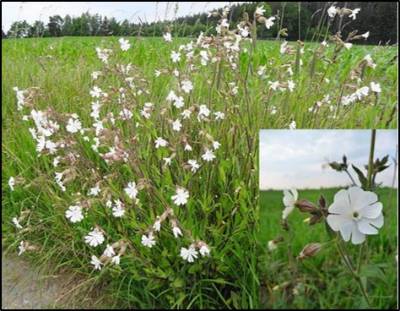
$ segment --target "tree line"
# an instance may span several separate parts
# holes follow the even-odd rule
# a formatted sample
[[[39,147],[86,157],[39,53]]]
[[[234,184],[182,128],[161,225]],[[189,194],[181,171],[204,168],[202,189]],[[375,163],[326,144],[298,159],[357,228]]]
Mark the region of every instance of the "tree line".
[[[118,21],[113,17],[107,17],[87,12],[75,17],[68,15],[63,17],[59,15],[50,16],[47,23],[38,20],[30,24],[26,20],[14,22],[6,33],[2,31],[3,38],[78,36],[160,36],[166,31],[170,31],[177,37],[196,37],[202,32],[209,34],[215,34],[215,27],[218,21],[218,17],[208,16],[208,13],[201,13],[177,18],[172,21],[142,22]],[[328,26],[327,22],[326,9],[331,5],[327,2],[271,2],[257,3],[251,2],[233,5],[230,11],[229,20],[231,27],[235,27],[242,18],[245,11],[252,16],[257,6],[263,5],[266,11],[265,16],[277,15],[279,18],[273,27],[268,30],[262,25],[257,25],[257,36],[261,39],[275,38],[278,34],[280,28],[286,28],[287,40],[300,40],[304,41],[320,39],[328,33],[333,34],[338,30],[338,18]],[[392,44],[397,43],[397,2],[344,2],[336,5],[341,7],[345,6],[351,9],[362,8],[355,21],[348,19],[342,33],[345,37],[347,32],[357,29],[361,34],[370,31],[370,36],[365,43],[372,44]]]

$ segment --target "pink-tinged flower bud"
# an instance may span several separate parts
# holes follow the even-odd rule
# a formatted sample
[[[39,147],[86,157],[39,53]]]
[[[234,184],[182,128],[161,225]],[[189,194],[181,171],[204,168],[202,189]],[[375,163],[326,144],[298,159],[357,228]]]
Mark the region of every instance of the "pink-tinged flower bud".
[[[304,199],[302,199],[297,201],[296,200],[295,206],[302,212],[308,213],[317,212],[318,209],[317,209],[315,205],[308,201]]]
[[[320,250],[322,246],[320,243],[309,243],[311,244],[307,244],[300,253],[298,257],[296,258],[301,260],[303,259],[315,256]]]

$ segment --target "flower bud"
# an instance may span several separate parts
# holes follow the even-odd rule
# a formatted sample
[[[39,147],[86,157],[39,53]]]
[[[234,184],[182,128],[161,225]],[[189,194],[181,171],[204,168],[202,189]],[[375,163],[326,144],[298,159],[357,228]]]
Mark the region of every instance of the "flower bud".
[[[295,204],[296,207],[302,212],[308,213],[317,212],[318,210],[312,203],[304,199],[300,200],[298,200]]]
[[[320,243],[309,243],[311,244],[307,244],[300,253],[298,257],[296,258],[301,260],[303,259],[315,256],[320,250],[322,246]]]

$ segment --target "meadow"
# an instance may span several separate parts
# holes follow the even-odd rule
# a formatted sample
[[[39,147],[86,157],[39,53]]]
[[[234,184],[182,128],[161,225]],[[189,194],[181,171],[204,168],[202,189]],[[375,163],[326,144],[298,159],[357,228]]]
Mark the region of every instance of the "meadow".
[[[285,262],[275,256],[272,262],[259,260],[259,246],[253,242],[259,237],[268,237],[265,222],[271,220],[269,213],[258,215],[258,176],[257,172],[258,132],[260,128],[368,128],[396,128],[397,82],[396,48],[385,46],[355,46],[337,53],[332,42],[323,55],[316,51],[320,44],[306,44],[301,64],[294,54],[280,55],[281,41],[258,41],[254,51],[250,42],[245,42],[239,54],[238,68],[231,70],[224,51],[220,60],[202,67],[191,76],[184,61],[176,65],[170,63],[170,52],[191,39],[175,39],[167,45],[161,38],[127,38],[132,46],[128,51],[117,55],[117,62],[133,64],[138,84],[143,83],[149,91],[140,97],[141,104],[148,101],[155,104],[154,121],[161,129],[144,122],[137,132],[132,123],[120,123],[129,150],[137,153],[138,161],[118,166],[109,165],[94,155],[85,141],[79,140],[80,152],[91,161],[76,164],[75,173],[82,181],[73,181],[64,193],[54,183],[54,173],[58,171],[47,154],[40,157],[29,131],[29,122],[22,121],[23,113],[17,109],[14,87],[21,89],[39,87],[39,98],[34,100],[35,109],[55,111],[66,114],[77,113],[84,126],[90,126],[91,97],[89,92],[93,86],[92,73],[102,66],[96,55],[96,46],[118,47],[118,38],[92,37],[66,38],[15,39],[2,40],[2,234],[3,247],[10,251],[16,251],[22,240],[28,240],[37,249],[23,253],[28,258],[55,271],[70,269],[82,278],[75,290],[96,288],[99,299],[105,299],[110,307],[153,308],[255,308],[260,306],[260,283],[270,286],[288,276],[283,271]],[[172,135],[173,130],[163,130],[169,123],[160,116],[177,117],[174,109],[163,110],[167,93],[175,87],[174,66],[181,74],[190,76],[194,86],[193,94],[184,100],[198,109],[197,105],[206,104],[214,111],[224,111],[226,119],[218,123],[195,124],[185,135],[193,141],[195,151],[200,152],[204,131],[222,143],[213,164],[206,163],[193,179],[187,169],[174,164],[169,170],[159,164],[168,153],[152,148],[159,131]],[[94,212],[78,226],[71,226],[65,216],[66,208],[94,183],[99,176],[120,176],[106,185],[109,192],[123,196],[123,188],[130,179],[138,177],[143,172],[143,179],[151,179],[159,188],[156,193],[142,191],[139,204],[129,211],[129,219],[110,219],[109,211],[96,201]],[[162,211],[163,200],[171,197],[177,184],[188,186],[191,196],[186,208],[175,211],[181,223],[195,239],[204,239],[211,247],[211,256],[200,259],[193,264],[182,262],[177,249],[188,245],[190,239],[176,242],[170,232],[160,231],[160,243],[148,250],[141,245],[140,237]],[[82,240],[94,223],[101,226],[114,241],[120,239],[128,243],[128,251],[122,255],[120,265],[104,267],[101,271],[93,270],[89,263],[92,250]],[[357,83],[349,80],[349,76],[367,54],[371,54],[377,68],[364,68],[362,86],[374,81],[381,84],[382,92],[343,107],[340,100],[344,92],[357,89]],[[355,303],[341,298],[340,294],[349,284],[344,282],[340,291],[333,282],[324,284],[332,287],[332,296],[317,302],[321,307],[339,301],[344,307]],[[377,305],[394,306],[393,295],[383,287],[376,288]],[[268,81],[292,79],[296,85],[292,92],[283,83],[275,93]],[[104,84],[110,85],[110,92],[116,92],[120,82],[117,75],[104,76]],[[25,214],[22,231],[16,229],[10,219]],[[258,268],[263,264],[267,265],[268,278],[261,277]],[[396,273],[388,273],[388,284],[393,288]],[[16,177],[15,190],[10,192],[9,177]],[[154,71],[167,67],[171,69],[156,77]],[[395,269],[387,255],[385,269]],[[286,299],[268,302],[278,306],[286,303]],[[317,103],[329,94],[332,99],[327,99],[321,108]],[[177,151],[177,160],[189,160],[181,152]],[[293,65],[294,77],[287,73],[289,63]],[[265,66],[265,73],[258,74],[259,66]],[[133,118],[143,122],[136,110]],[[307,299],[297,303],[305,305],[311,302]],[[318,288],[308,289],[315,296]],[[318,271],[313,271],[313,276],[317,278]],[[142,137],[139,144],[136,133]],[[259,236],[259,218],[262,232]]]
[[[259,240],[264,253],[260,261],[259,271],[262,271],[260,278],[262,284],[262,294],[263,306],[267,308],[313,309],[318,308],[340,308],[347,309],[368,307],[358,289],[357,285],[345,269],[335,246],[331,243],[323,224],[310,226],[303,221],[309,216],[296,210],[288,217],[290,228],[289,232],[282,231],[281,220],[283,208],[282,200],[283,196],[282,191],[260,191],[260,231]],[[396,308],[397,304],[397,206],[396,201],[397,189],[387,188],[382,188],[377,190],[378,197],[383,204],[383,212],[385,219],[385,224],[377,236],[368,236],[363,255],[359,258],[359,246],[348,243],[347,247],[350,252],[353,262],[368,263],[361,269],[361,275],[370,295],[371,307],[377,309],[385,309]],[[333,200],[333,196],[340,189],[332,188],[299,190],[299,197],[305,197],[312,202],[318,202],[319,196],[323,193],[329,205]],[[314,256],[293,264],[293,262],[305,245],[313,242],[323,243],[328,242],[327,246]],[[284,241],[277,244],[277,249],[268,251],[268,241],[276,238],[282,236]]]

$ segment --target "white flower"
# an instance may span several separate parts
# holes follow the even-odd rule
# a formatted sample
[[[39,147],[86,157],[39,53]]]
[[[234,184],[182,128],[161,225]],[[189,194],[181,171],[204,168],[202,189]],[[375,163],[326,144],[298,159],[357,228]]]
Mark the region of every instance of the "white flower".
[[[90,95],[95,98],[99,98],[103,93],[101,89],[99,87],[95,86],[91,89],[93,90],[90,90]]]
[[[296,122],[293,120],[289,125],[289,129],[292,130],[296,129]]]
[[[160,220],[157,220],[153,225],[153,229],[157,232],[159,232],[161,229],[161,224]]]
[[[346,190],[343,189],[336,193],[334,197],[334,201],[328,209],[329,213],[327,218],[327,222],[333,231],[340,231],[342,237],[345,241],[349,241],[351,236],[352,244],[361,244],[365,239],[365,235],[372,235],[378,233],[378,228],[382,228],[384,221],[382,210],[382,203],[378,202],[378,198],[376,194],[369,191],[365,191],[357,186],[353,186]]]
[[[26,251],[25,242],[23,241],[21,241],[19,246],[18,247],[19,252],[18,250],[18,256],[19,256]]]
[[[124,39],[125,38],[120,38],[119,41],[121,50],[123,51],[127,51],[131,46],[128,40]]]
[[[277,248],[277,244],[274,240],[270,240],[269,242],[268,240],[268,249],[271,251],[275,250]]]
[[[78,205],[72,205],[74,206],[69,206],[68,210],[65,212],[66,218],[68,218],[70,222],[75,223],[82,221],[84,217],[82,211],[82,207]]]
[[[352,47],[352,43],[344,43],[344,47],[347,49],[350,49]]]
[[[122,120],[128,120],[132,118],[133,116],[133,114],[129,109],[125,108],[122,110],[121,110],[119,114]]]
[[[174,100],[173,106],[174,105],[177,109],[178,107],[178,109],[183,107],[184,105],[184,100],[182,96],[176,96]]]
[[[90,188],[90,191],[89,189],[88,195],[93,196],[97,196],[100,192],[101,191],[99,185],[95,185],[97,186]]]
[[[279,81],[268,81],[268,84],[270,84],[270,89],[274,90],[278,90],[277,89],[280,85]]]
[[[142,245],[146,246],[147,247],[152,248],[156,243],[152,234],[147,235],[149,236],[143,235],[142,236],[141,241]]]
[[[186,143],[185,147],[184,148],[185,151],[192,151],[192,147],[188,144]]]
[[[176,120],[172,123],[172,127],[174,131],[180,131],[182,126],[182,124],[178,118],[177,120]]]
[[[85,243],[89,244],[89,245],[94,247],[99,245],[103,243],[105,239],[103,233],[97,228],[95,228],[95,229],[88,233],[89,234],[85,236]]]
[[[171,198],[175,204],[179,206],[181,205],[185,205],[187,202],[189,197],[189,193],[186,189],[182,188],[177,188],[176,193],[176,194],[171,197]]]
[[[259,66],[257,70],[257,74],[260,76],[263,76],[265,74],[266,70],[266,66],[264,64],[263,66]]]
[[[364,59],[367,63],[368,66],[374,69],[376,68],[376,64],[374,63],[372,58],[370,54],[367,54],[364,58]]]
[[[265,9],[262,7],[257,7],[255,11],[255,14],[258,15],[263,16],[265,12]]]
[[[102,262],[94,255],[92,255],[91,260],[91,262],[90,262],[94,267],[95,270],[101,270],[101,268]]]
[[[167,42],[171,42],[172,40],[172,38],[171,33],[167,32],[168,33],[164,33],[163,36],[164,40]]]
[[[371,82],[370,85],[372,91],[376,93],[380,93],[381,92],[381,88],[379,83]]]
[[[120,255],[115,255],[117,256],[112,257],[111,262],[112,263],[116,265],[119,265],[120,263]]]
[[[225,118],[225,114],[222,112],[217,111],[217,112],[214,113],[215,117],[215,120],[223,120]]]
[[[168,144],[168,142],[162,138],[160,137],[158,137],[155,141],[155,148],[157,149],[161,147],[166,147]]]
[[[92,72],[91,76],[93,80],[99,79],[97,78],[102,74],[101,71],[95,71],[93,72]]]
[[[270,29],[274,24],[274,22],[276,18],[277,17],[273,16],[265,20],[265,25],[267,29]]]
[[[327,11],[327,12],[329,16],[329,17],[333,18],[337,13],[337,8],[333,6],[331,6]]]
[[[190,118],[192,112],[190,110],[186,109],[181,113],[181,114],[183,118],[183,119],[187,119]]]
[[[182,258],[190,263],[194,262],[194,260],[198,257],[198,253],[194,247],[192,246],[191,245],[188,249],[183,247],[181,248],[180,255]]]
[[[182,236],[182,232],[180,228],[176,226],[174,227],[172,228],[174,229],[172,229],[174,237],[177,238],[180,236]]]
[[[364,37],[363,38],[367,39],[369,37],[370,33],[370,31],[368,31],[360,36]]]
[[[22,110],[24,105],[25,105],[25,90],[19,90],[18,87],[14,87],[13,89],[16,93],[17,101],[17,110],[21,111]]]
[[[206,105],[200,105],[199,109],[198,118],[200,120],[204,118],[204,117],[208,117],[210,113],[210,111],[207,107]]]
[[[130,199],[133,199],[137,197],[138,191],[136,187],[136,183],[134,182],[129,182],[124,190],[126,194],[127,194]]]
[[[282,219],[286,219],[291,212],[292,212],[295,207],[295,202],[297,201],[298,197],[298,193],[296,189],[293,189],[289,190],[284,190],[284,193],[283,202],[285,206],[285,208],[283,211],[282,215]]]
[[[182,55],[178,52],[172,51],[171,54],[171,58],[173,63],[175,63],[179,61],[180,61],[180,55]]]
[[[115,252],[112,246],[108,244],[107,244],[106,248],[103,253],[104,256],[109,257],[113,257],[115,254]]]
[[[115,203],[117,204],[113,206],[112,211],[113,216],[118,218],[123,216],[125,214],[125,210],[123,205],[121,201],[119,200],[116,201],[119,203]]]
[[[18,217],[13,217],[12,220],[13,223],[17,229],[21,229],[23,228],[20,224],[17,218]]]
[[[214,158],[215,160],[215,156],[213,152],[214,151],[212,151],[208,149],[206,149],[205,153],[201,156],[203,160],[209,162],[213,160]]]
[[[205,256],[209,256],[210,254],[210,250],[207,245],[202,245],[199,250],[200,254],[204,257]]]
[[[196,160],[188,160],[188,164],[190,165],[191,169],[191,170],[194,174],[200,167],[200,166]]]
[[[81,123],[78,118],[70,118],[66,127],[66,130],[71,133],[75,133],[79,131],[82,127]]]
[[[213,145],[214,150],[220,149],[218,148],[222,145],[217,141],[213,141],[212,145]]]
[[[360,12],[361,9],[359,8],[355,8],[357,9],[352,10],[352,12],[349,16],[350,19],[351,17],[354,21],[356,19],[356,15]]]
[[[14,191],[15,182],[15,178],[14,177],[10,177],[8,181],[8,184],[12,192],[13,191]]]
[[[163,159],[165,163],[165,165],[169,165],[168,166],[170,165],[172,161],[172,157],[164,157]]]
[[[193,91],[193,86],[192,82],[188,80],[185,80],[181,82],[181,86],[182,90],[186,93],[190,93],[191,91],[192,89]]]

